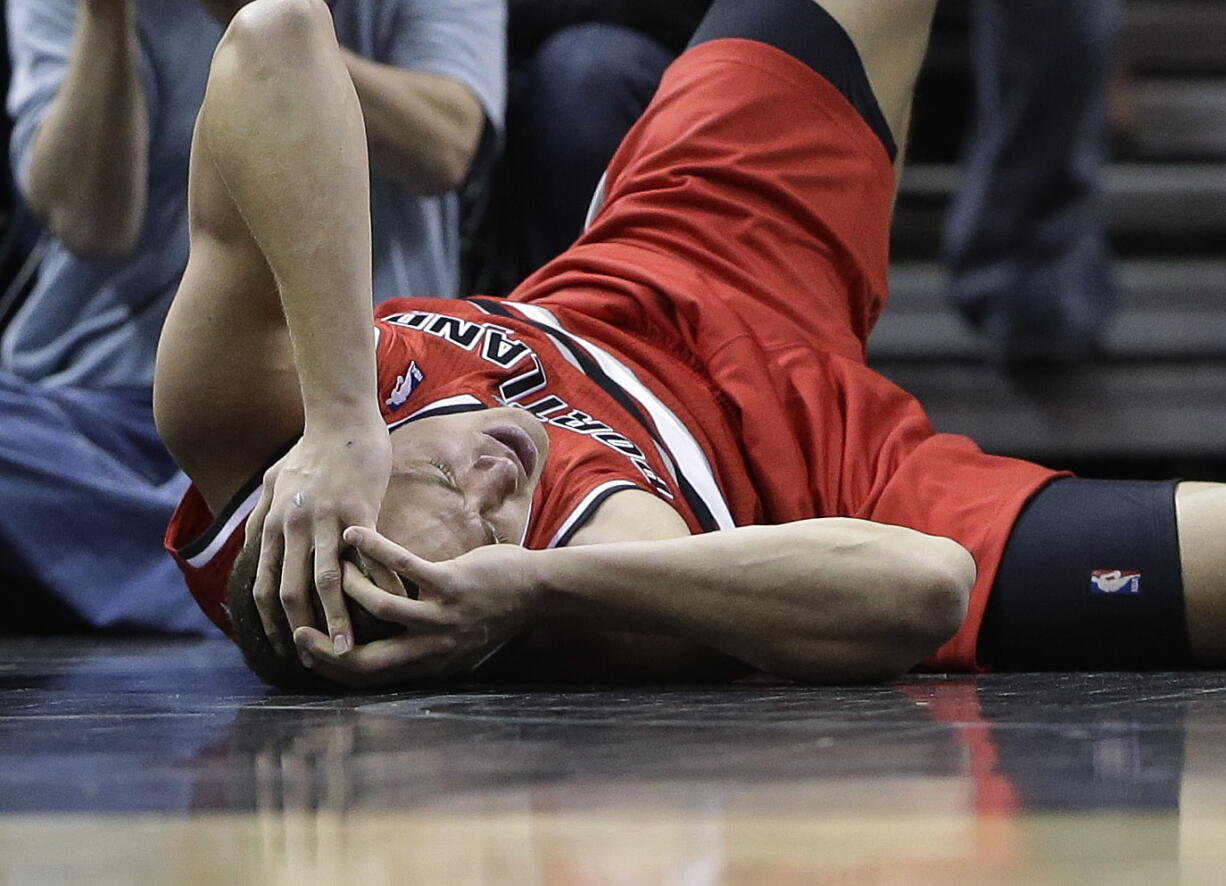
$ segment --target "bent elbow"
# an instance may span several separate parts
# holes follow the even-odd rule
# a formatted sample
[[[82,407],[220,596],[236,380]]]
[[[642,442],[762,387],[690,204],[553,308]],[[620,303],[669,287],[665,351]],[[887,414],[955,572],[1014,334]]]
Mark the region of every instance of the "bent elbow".
[[[904,629],[910,633],[917,645],[925,650],[922,660],[932,654],[958,632],[967,615],[971,594],[977,578],[976,564],[968,550],[950,539],[933,537],[926,542],[928,549],[912,573],[912,585],[905,589],[909,604],[904,607]]]
[[[449,193],[459,190],[467,179],[475,156],[475,149],[470,149],[466,146],[456,145],[442,151],[437,163],[434,183],[436,192],[440,194]]]
[[[120,219],[106,224],[101,223],[74,208],[54,206],[48,212],[41,212],[33,207],[36,214],[43,219],[52,237],[63,243],[65,248],[80,259],[99,261],[116,261],[129,258],[141,240],[141,225]]]
[[[74,218],[66,218],[67,213],[52,212],[47,218],[48,229],[71,253],[80,258],[89,260],[114,261],[125,259],[131,256],[139,243],[139,225],[97,225]]]
[[[971,594],[977,578],[976,564],[970,553],[959,544],[946,538],[925,536],[922,548],[911,551],[904,576],[893,589],[892,614],[876,624],[876,636],[860,645],[848,661],[854,664],[854,672],[849,675],[863,682],[881,682],[899,677],[929,659],[958,633],[967,616]]]
[[[88,260],[120,260],[130,257],[140,242],[144,213],[144,195],[140,194],[127,206],[100,207],[103,201],[90,202],[61,188],[49,186],[31,179],[23,190],[30,209],[45,226],[48,232],[75,256]]]
[[[459,190],[467,180],[476,158],[480,138],[470,140],[467,134],[457,134],[439,139],[419,162],[419,167],[415,173],[410,173],[408,167],[397,169],[398,164],[392,162],[385,165],[393,168],[395,178],[411,191],[422,196],[442,196]],[[395,146],[390,146],[389,155],[395,154]]]
[[[456,86],[462,93],[453,96],[445,112],[440,112],[445,122],[435,133],[423,155],[419,179],[414,186],[423,194],[436,196],[458,191],[467,181],[480,152],[486,125],[485,113],[475,98],[463,87]]]

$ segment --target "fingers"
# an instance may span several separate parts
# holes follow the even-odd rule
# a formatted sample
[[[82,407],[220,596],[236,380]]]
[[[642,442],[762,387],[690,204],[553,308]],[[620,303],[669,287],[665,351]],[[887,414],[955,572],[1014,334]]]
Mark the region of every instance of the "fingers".
[[[410,596],[399,576],[392,570],[380,562],[363,558],[363,562],[366,569],[366,575],[376,586],[390,594],[401,597],[406,597]]]
[[[314,585],[324,612],[328,632],[332,639],[334,651],[341,656],[353,648],[353,635],[348,611],[344,601],[341,566],[339,558],[338,541],[334,531],[323,531],[316,534],[314,550]],[[298,626],[291,620],[291,625]]]
[[[376,531],[351,525],[344,533],[344,540],[369,559],[382,564],[399,574],[408,578],[420,586],[438,584],[444,572],[440,567],[415,555],[381,535]]]
[[[300,532],[287,525],[285,530],[284,549],[279,588],[279,600],[289,624],[291,632],[300,627],[313,625],[314,621],[310,603],[310,589],[313,583],[313,561],[311,546]]]
[[[283,658],[291,654],[289,638],[283,634],[280,626],[282,609],[278,591],[283,557],[283,538],[279,533],[262,530],[263,535],[253,588],[253,597],[264,632],[275,652]]]
[[[409,628],[446,629],[452,624],[444,608],[439,603],[417,600],[387,592],[374,584],[352,564],[345,562],[343,586],[345,593],[378,620],[404,625]]]
[[[294,632],[294,641],[303,664],[327,679],[345,686],[361,688],[445,675],[451,666],[448,656],[456,648],[456,640],[446,635],[405,635],[360,646],[341,657],[336,655],[328,638],[313,628],[301,628]]]

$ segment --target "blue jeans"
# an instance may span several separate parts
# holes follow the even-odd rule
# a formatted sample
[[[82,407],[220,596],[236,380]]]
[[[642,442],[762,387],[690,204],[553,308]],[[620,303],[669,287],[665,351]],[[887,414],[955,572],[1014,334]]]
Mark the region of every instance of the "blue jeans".
[[[1109,138],[1109,93],[1122,10],[1119,0],[973,0],[977,122],[969,138],[962,182],[948,216],[943,252],[951,277],[951,296],[963,315],[989,339],[1001,360],[1072,360],[1093,352],[1115,310],[1116,286],[1100,199]]]
[[[523,222],[521,249],[528,270],[534,270],[566,250],[579,237],[594,190],[624,136],[645,110],[674,55],[653,39],[626,27],[601,24],[584,24],[563,29],[546,40],[515,78],[508,151],[514,170],[530,191],[520,196]]]
[[[167,523],[188,483],[160,442],[153,423],[150,390],[93,390],[43,387],[0,370],[0,594],[10,615],[0,617],[0,629],[90,629],[120,632],[199,634],[214,631],[192,599],[176,566],[161,545]],[[30,625],[36,611],[52,622]]]

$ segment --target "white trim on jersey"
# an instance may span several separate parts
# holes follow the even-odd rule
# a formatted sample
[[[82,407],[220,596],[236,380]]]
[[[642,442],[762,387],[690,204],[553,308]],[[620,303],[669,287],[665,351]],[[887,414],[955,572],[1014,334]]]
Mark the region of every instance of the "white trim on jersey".
[[[596,499],[616,489],[639,489],[639,486],[624,480],[612,480],[599,485],[592,489],[568,515],[546,547],[555,548],[562,539],[572,532],[577,522],[589,516],[586,511]]]
[[[413,420],[430,417],[428,413],[447,410],[459,406],[463,407],[486,408],[485,404],[475,396],[467,394],[461,394],[454,396],[434,401],[418,409],[409,415],[392,423],[387,426],[389,432]]]
[[[208,565],[230,538],[240,524],[247,519],[258,503],[262,490],[262,484],[254,489],[248,496],[234,511],[212,538],[207,546],[199,554],[186,559],[186,563],[193,568],[198,569]]]
[[[519,311],[530,320],[559,331],[572,339],[590,355],[607,375],[644,408],[653,420],[664,444],[671,453],[677,467],[706,505],[720,530],[734,528],[735,523],[702,447],[685,425],[670,408],[651,392],[637,377],[632,370],[607,351],[567,330],[550,311],[538,305],[507,302],[506,307]]]
[[[532,523],[533,513],[531,500],[529,499],[527,515],[523,531],[520,539],[518,543],[519,547],[524,547],[526,543]]]
[[[608,173],[606,169],[597,185],[588,209],[583,226],[585,232],[592,224],[605,203],[608,180]]]

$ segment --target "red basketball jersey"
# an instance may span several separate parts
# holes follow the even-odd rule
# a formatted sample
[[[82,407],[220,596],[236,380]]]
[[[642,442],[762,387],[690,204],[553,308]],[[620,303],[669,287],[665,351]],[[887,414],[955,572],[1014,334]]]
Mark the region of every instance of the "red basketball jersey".
[[[716,453],[729,451],[731,437],[709,391],[694,404],[684,404],[668,392],[637,383],[630,367],[606,350],[534,321],[495,300],[398,299],[381,304],[376,317],[379,400],[391,434],[421,418],[499,406],[519,407],[540,419],[550,437],[550,452],[534,495],[523,545],[535,549],[565,545],[609,496],[624,489],[642,489],[673,505],[695,533],[754,521],[755,513],[745,509],[754,498],[734,464],[722,464]],[[188,490],[168,529],[166,545],[182,568],[194,597],[219,628],[230,629],[224,606],[226,584],[244,537],[245,521],[260,497],[257,477],[215,518],[194,486]],[[683,363],[666,359],[657,368],[693,374]],[[738,512],[734,518],[724,486],[737,492],[730,497]]]

